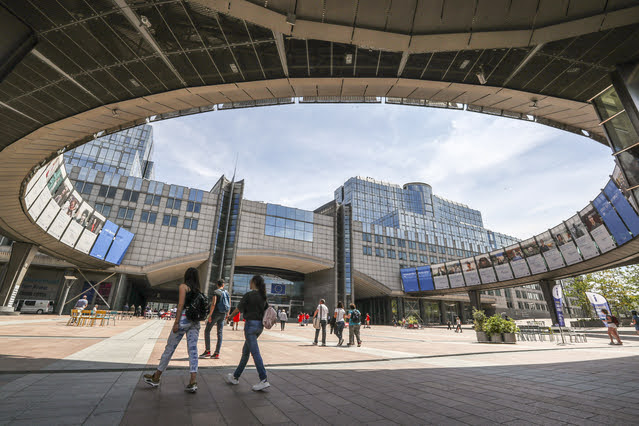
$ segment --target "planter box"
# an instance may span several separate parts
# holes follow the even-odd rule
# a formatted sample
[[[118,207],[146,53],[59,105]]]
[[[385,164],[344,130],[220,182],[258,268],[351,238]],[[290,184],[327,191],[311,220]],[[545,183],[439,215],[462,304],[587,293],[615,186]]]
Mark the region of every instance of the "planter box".
[[[490,334],[490,339],[491,343],[503,343],[503,341],[502,334],[492,334],[491,336]]]
[[[490,341],[488,336],[485,332],[481,331],[476,331],[477,341],[480,343],[489,343]]]
[[[516,335],[513,333],[502,333],[502,337],[503,343],[512,344],[516,344]]]

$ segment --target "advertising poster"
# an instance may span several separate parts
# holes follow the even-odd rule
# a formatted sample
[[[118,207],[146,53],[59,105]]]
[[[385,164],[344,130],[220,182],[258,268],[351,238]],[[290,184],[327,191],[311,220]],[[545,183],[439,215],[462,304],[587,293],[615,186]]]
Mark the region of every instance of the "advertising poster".
[[[69,179],[65,179],[62,183],[52,195],[55,202],[62,208],[70,195],[73,191],[72,185]]]
[[[614,248],[616,245],[614,241],[605,226],[603,220],[592,204],[590,204],[579,212],[582,222],[590,233],[602,253],[604,253]]]
[[[76,211],[73,217],[74,221],[83,227],[88,227],[89,223],[89,219],[90,219],[93,212],[93,208],[86,202],[82,202],[80,206]]]
[[[597,315],[601,319],[605,321],[606,315],[602,313],[601,309],[606,309],[610,313],[611,311],[610,307],[605,297],[598,293],[590,292],[586,292],[586,296],[595,310]]]
[[[550,270],[557,269],[565,266],[565,263],[563,257],[549,231],[547,231],[535,237],[536,240],[542,254]]]
[[[61,211],[58,216],[58,218],[62,217],[67,220],[68,225],[61,238],[60,239],[61,242],[77,249],[76,244],[79,238],[83,231],[83,228],[75,222],[71,220],[71,218],[63,212]],[[87,254],[90,248],[85,251],[80,250]]]
[[[73,191],[64,203],[61,208],[64,213],[73,218],[77,211],[80,206],[82,200],[79,194],[75,191]]]
[[[134,234],[123,228],[120,228],[115,236],[112,244],[105,259],[108,262],[120,265],[132,241]],[[415,274],[415,281],[417,281],[417,278]]]
[[[95,234],[99,234],[106,220],[104,216],[94,211],[88,222],[87,229],[91,232]]]
[[[477,267],[473,258],[466,259],[462,259],[460,262],[462,267],[462,270],[467,286],[477,285],[481,284],[481,282],[478,271]]]
[[[457,288],[465,286],[464,278],[462,274],[462,269],[460,264],[457,260],[452,262],[447,262],[445,265],[448,274],[448,278],[450,283],[450,288]]]
[[[593,205],[597,211],[615,240],[617,245],[621,245],[631,240],[632,237],[629,231],[615,210],[607,199],[604,193],[598,195],[593,202]]]
[[[567,265],[571,265],[580,262],[582,259],[575,245],[570,233],[564,224],[561,224],[551,229],[551,233],[555,240],[559,249],[561,252]]]
[[[481,280],[484,284],[496,282],[497,278],[494,270],[492,266],[492,263],[488,254],[483,254],[475,257],[476,262],[478,267]]]
[[[503,281],[513,279],[514,277],[504,250],[497,250],[490,253],[490,258],[496,271],[497,277],[499,281]]]
[[[442,263],[433,265],[432,265],[431,269],[434,283],[435,289],[447,289],[449,288],[447,272],[444,264]]]
[[[530,275],[530,271],[524,255],[522,250],[519,244],[516,244],[505,248],[506,257],[507,257],[509,261],[515,277],[518,278]]]
[[[612,180],[604,187],[604,192],[627,227],[634,236],[639,236],[639,217],[634,209],[618,187],[615,184]]]
[[[72,245],[65,241],[67,238],[67,234],[73,229],[73,234],[68,235],[68,239],[70,242],[72,237],[75,232],[76,226],[79,230],[78,235],[81,235],[75,244],[75,249],[80,251],[88,255],[98,236],[86,229],[82,229],[76,222],[71,221],[68,228],[63,237],[62,241],[70,245]]]
[[[117,225],[107,220],[89,254],[93,257],[104,260],[107,253],[111,245],[116,234],[118,229]]]
[[[434,290],[434,284],[431,271],[431,267],[428,265],[424,266],[416,267],[418,278],[419,284],[421,291]]]
[[[41,214],[38,218],[36,222],[40,227],[46,231],[49,227],[55,218],[60,209],[58,205],[51,199]]]
[[[98,287],[98,292],[102,297],[104,300],[108,300],[108,298],[111,292],[112,286],[113,286],[111,282],[102,282]]]
[[[28,210],[33,203],[37,198],[46,185],[46,180],[44,177],[44,170],[41,168],[41,172],[37,173],[32,179],[33,184],[25,195],[25,203]]]
[[[589,235],[584,225],[578,215],[576,215],[565,221],[567,227],[582,255],[585,260],[589,259],[598,255],[599,253],[593,241]]]
[[[30,216],[36,221],[49,202],[51,198],[50,192],[43,190],[31,206],[28,211]]]
[[[526,257],[530,269],[532,274],[542,273],[547,271],[546,265],[543,257],[541,253],[541,249],[533,237],[521,243],[521,247],[523,252]]]
[[[554,285],[552,291],[554,304],[556,311],[558,319],[558,326],[565,327],[565,321],[563,311],[563,301],[562,303],[563,296],[563,292],[560,284]]]
[[[55,171],[50,177],[47,182],[47,187],[50,193],[53,194],[57,191],[58,187],[62,184],[63,181],[66,176],[66,174],[64,166],[62,166],[55,170]]]
[[[45,169],[43,166],[36,171],[27,184],[25,191],[25,195],[29,195],[29,194],[35,187],[36,183],[43,182],[45,182],[40,180],[43,177]],[[39,189],[40,190],[44,187],[44,183]],[[36,197],[39,194],[35,194]]]
[[[415,268],[400,268],[400,273],[404,290],[404,292],[416,292],[420,291],[417,277],[417,273]]]
[[[66,214],[62,213],[58,206],[58,213],[53,222],[47,231],[50,235],[59,240],[65,231],[67,226],[71,220]],[[74,240],[73,244],[68,244],[73,246],[75,242]]]

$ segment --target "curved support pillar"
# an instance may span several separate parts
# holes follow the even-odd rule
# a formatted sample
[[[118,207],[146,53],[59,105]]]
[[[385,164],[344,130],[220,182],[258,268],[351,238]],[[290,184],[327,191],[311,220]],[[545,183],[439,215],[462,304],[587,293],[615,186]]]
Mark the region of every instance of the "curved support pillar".
[[[540,280],[539,284],[542,290],[552,322],[552,324],[559,324],[559,321],[555,304],[552,291],[557,281],[551,280]]]
[[[471,307],[477,309],[477,310],[481,310],[481,295],[479,290],[469,290],[468,293],[470,301]]]
[[[13,304],[23,279],[34,257],[37,252],[37,248],[34,244],[21,242],[13,242],[9,263],[7,264],[6,271],[0,286],[0,314],[13,314]]]

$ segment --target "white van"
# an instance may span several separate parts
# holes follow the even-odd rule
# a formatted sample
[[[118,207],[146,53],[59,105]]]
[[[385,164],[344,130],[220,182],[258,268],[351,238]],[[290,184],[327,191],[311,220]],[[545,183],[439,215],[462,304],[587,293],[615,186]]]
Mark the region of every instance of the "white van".
[[[50,300],[20,300],[17,305],[15,310],[24,313],[33,313],[40,314],[49,313],[53,313],[54,307],[54,302]]]

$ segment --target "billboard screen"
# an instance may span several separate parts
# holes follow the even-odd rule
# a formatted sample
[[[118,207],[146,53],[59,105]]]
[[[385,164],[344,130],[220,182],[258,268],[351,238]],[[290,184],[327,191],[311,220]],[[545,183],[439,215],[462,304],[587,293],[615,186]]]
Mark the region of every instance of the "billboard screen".
[[[465,280],[467,286],[477,285],[481,284],[481,282],[476,264],[474,258],[470,258],[466,259],[462,259],[460,262],[462,267],[462,270]]]
[[[449,288],[447,272],[444,263],[436,264],[431,266],[435,289],[447,289]]]
[[[563,223],[551,229],[551,233],[555,240],[558,247],[562,254],[567,265],[571,265],[582,261],[581,255],[579,253],[571,235],[566,226]]]
[[[502,281],[513,279],[514,277],[504,250],[500,249],[490,253],[490,257],[496,272],[498,279]]]
[[[462,270],[459,261],[452,261],[445,264],[451,288],[457,288],[465,286],[464,278],[462,274]]]
[[[505,248],[506,255],[509,260],[515,277],[518,278],[530,275],[530,271],[524,255],[522,250],[519,244],[516,244]]]
[[[549,269],[551,270],[566,266],[565,265],[562,255],[557,247],[557,246],[549,231],[547,231],[535,237],[540,248],[541,253],[545,259]]]
[[[603,220],[592,204],[590,204],[579,212],[582,222],[590,233],[602,253],[604,253],[614,248],[616,245],[608,231],[604,225]]]
[[[89,252],[90,256],[95,257],[99,259],[104,260],[107,253],[111,245],[116,234],[119,226],[107,220],[96,240],[90,253]]]
[[[417,273],[415,268],[400,268],[400,273],[404,290],[404,292],[416,292],[420,291],[417,277]]]
[[[118,265],[122,262],[124,256],[129,246],[132,241],[134,234],[120,227],[116,235],[105,259],[108,262]]]
[[[431,271],[431,267],[428,265],[424,266],[416,267],[419,284],[421,291],[434,290],[434,284]]]
[[[584,259],[589,259],[598,255],[599,253],[585,226],[578,215],[576,215],[565,221],[565,223]]]
[[[476,262],[479,269],[479,274],[481,278],[482,283],[492,283],[498,281],[495,272],[492,266],[492,263],[488,254],[483,254],[475,257]]]
[[[607,199],[604,193],[602,193],[593,200],[593,205],[597,211],[615,240],[617,245],[621,245],[631,240],[632,236],[631,234],[613,207]]]

